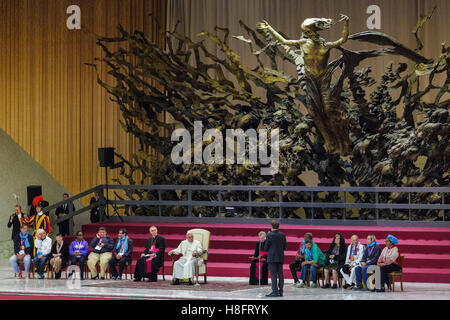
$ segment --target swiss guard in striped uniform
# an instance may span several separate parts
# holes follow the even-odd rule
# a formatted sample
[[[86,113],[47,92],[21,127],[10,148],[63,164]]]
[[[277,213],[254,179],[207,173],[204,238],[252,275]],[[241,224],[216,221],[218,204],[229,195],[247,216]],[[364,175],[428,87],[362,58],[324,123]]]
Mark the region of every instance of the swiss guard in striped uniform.
[[[33,228],[34,230],[33,236],[33,240],[35,240],[37,235],[35,230],[43,229],[46,233],[46,235],[50,234],[52,231],[48,215],[44,214],[42,211],[42,209],[49,205],[47,201],[39,201],[38,205],[36,207],[36,214],[25,219],[24,220],[24,221],[28,226]],[[35,256],[36,252],[34,252]]]

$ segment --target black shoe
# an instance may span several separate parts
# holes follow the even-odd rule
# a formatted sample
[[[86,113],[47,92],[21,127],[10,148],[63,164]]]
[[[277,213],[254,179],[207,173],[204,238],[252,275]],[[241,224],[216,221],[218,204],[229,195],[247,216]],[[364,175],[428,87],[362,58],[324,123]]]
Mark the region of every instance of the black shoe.
[[[383,288],[382,289],[378,289],[374,290],[378,293],[383,292],[385,292],[385,289]]]
[[[357,286],[353,288],[353,290],[360,291],[364,288],[361,286]]]
[[[142,280],[140,279],[135,278],[133,281],[134,282],[139,282]]]
[[[172,285],[179,285],[180,283],[179,279],[174,279],[176,280],[172,282]]]
[[[331,287],[332,286],[328,283],[326,283],[323,288],[326,289]]]
[[[105,280],[105,277],[102,277],[99,279],[104,280]]]
[[[338,288],[337,284],[332,284],[334,285],[330,288],[334,289],[337,289]]]
[[[193,285],[193,283],[189,278],[188,285],[191,286]]]
[[[349,284],[345,284],[343,287],[343,289],[346,289],[350,287],[350,285]]]
[[[278,295],[279,297],[283,297],[283,292],[279,292]]]
[[[96,280],[99,279],[99,275],[96,276],[91,278],[92,280]]]
[[[266,297],[278,297],[279,296],[278,293],[273,292],[271,293],[266,295]]]

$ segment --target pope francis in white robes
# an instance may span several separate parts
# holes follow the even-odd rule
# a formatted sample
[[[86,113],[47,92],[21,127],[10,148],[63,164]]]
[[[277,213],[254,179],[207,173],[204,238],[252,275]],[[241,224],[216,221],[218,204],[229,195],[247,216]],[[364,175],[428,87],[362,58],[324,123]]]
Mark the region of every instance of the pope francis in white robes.
[[[176,254],[176,255],[180,254],[183,256],[174,263],[173,276],[174,280],[177,279],[190,279],[194,277],[195,273],[195,263],[197,262],[199,266],[203,263],[203,259],[199,257],[203,252],[203,250],[200,241],[194,240],[193,233],[188,233],[186,236],[186,240],[183,240],[176,249],[173,250],[168,253],[170,255]]]

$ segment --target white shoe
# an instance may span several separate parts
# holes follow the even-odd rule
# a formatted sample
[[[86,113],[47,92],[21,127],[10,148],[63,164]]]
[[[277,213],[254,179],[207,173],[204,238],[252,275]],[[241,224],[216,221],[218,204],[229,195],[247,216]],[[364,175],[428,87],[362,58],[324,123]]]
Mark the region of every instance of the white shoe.
[[[306,288],[306,284],[303,282],[299,282],[299,285],[298,283],[297,288]]]

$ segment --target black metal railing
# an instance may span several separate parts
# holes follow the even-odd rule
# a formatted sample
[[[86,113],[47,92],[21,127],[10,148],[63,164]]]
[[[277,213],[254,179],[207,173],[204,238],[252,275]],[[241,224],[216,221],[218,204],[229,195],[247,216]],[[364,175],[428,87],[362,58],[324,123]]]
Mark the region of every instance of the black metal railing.
[[[379,214],[380,210],[408,210],[408,220],[412,221],[412,210],[432,210],[439,211],[443,210],[442,221],[446,221],[446,213],[450,208],[450,204],[446,204],[446,198],[450,193],[450,187],[428,187],[424,188],[412,187],[313,187],[291,186],[256,186],[180,185],[100,185],[79,194],[45,208],[45,212],[55,209],[66,202],[72,211],[71,203],[95,191],[99,191],[100,197],[98,202],[70,213],[55,222],[58,223],[83,213],[96,206],[100,206],[101,222],[105,218],[105,205],[124,206],[126,215],[133,215],[135,211],[129,209],[144,206],[157,207],[157,216],[163,216],[163,208],[170,206],[179,206],[187,208],[186,217],[194,219],[193,208],[198,207],[217,207],[214,217],[224,217],[225,207],[238,208],[246,207],[249,211],[247,218],[251,218],[253,210],[264,207],[269,208],[275,208],[279,213],[277,218],[284,218],[282,209],[291,208],[304,208],[309,210],[311,219],[316,219],[315,210],[332,209],[342,209],[342,219],[347,219],[347,210],[354,209],[360,210],[366,209],[375,210],[374,220],[382,219]],[[137,192],[153,192],[157,195],[155,200],[106,200],[103,195],[105,189],[113,190],[123,190],[129,194]],[[439,203],[428,203],[424,201],[413,203],[411,195],[416,193],[433,195],[440,198]],[[255,201],[251,195],[261,192],[269,192],[278,194],[277,201]],[[308,201],[289,201],[283,198],[284,193],[300,192],[308,194]],[[193,192],[217,192],[215,200],[193,200]],[[223,195],[229,192],[247,192],[246,200],[224,200]],[[164,199],[163,192],[176,192],[187,193],[184,200]],[[380,200],[390,199],[393,193],[408,195],[403,203],[384,202]],[[323,202],[314,195],[319,193],[335,194],[333,198],[341,201]],[[362,194],[367,197],[359,197],[358,201],[348,202],[349,195]]]

